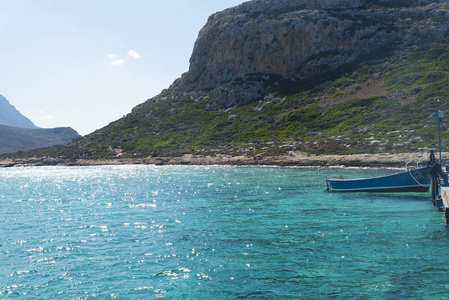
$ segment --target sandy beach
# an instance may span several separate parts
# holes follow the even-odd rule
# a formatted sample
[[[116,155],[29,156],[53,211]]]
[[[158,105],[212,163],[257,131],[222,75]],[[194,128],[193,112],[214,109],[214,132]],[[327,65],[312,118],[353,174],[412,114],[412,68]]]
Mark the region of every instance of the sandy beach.
[[[389,153],[367,154],[337,155],[315,155],[297,151],[292,151],[282,155],[266,156],[259,155],[253,156],[231,156],[218,154],[214,156],[192,155],[190,154],[179,157],[158,157],[136,158],[96,159],[82,159],[74,160],[66,159],[45,157],[47,158],[38,157],[22,159],[6,159],[0,160],[0,167],[39,166],[53,166],[57,165],[66,166],[118,165],[131,164],[177,165],[258,165],[279,166],[338,167],[371,167],[402,168],[414,157],[415,153],[397,153],[393,154]],[[443,153],[443,160],[449,159],[449,153]],[[414,158],[415,162],[420,158]],[[428,157],[422,158],[427,161]]]

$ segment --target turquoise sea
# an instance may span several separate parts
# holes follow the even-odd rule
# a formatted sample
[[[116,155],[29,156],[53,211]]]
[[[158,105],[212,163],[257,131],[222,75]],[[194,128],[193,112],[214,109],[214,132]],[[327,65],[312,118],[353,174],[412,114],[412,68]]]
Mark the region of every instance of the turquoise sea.
[[[386,174],[392,171],[335,169],[205,166],[103,166],[99,167],[27,167],[0,169],[0,298],[15,299],[146,299],[157,298],[180,299],[374,299],[449,299],[449,231],[442,216],[431,203],[428,194],[337,194],[324,192],[326,175],[367,176]]]

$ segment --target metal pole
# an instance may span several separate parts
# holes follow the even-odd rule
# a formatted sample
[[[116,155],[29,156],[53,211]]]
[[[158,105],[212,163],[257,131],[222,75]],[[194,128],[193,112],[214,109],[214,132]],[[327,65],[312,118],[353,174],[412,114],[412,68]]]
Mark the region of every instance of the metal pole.
[[[440,111],[440,100],[436,100],[438,101],[438,121],[439,139],[439,158],[441,168],[442,166],[442,154],[441,137],[441,129],[440,122],[441,124]]]

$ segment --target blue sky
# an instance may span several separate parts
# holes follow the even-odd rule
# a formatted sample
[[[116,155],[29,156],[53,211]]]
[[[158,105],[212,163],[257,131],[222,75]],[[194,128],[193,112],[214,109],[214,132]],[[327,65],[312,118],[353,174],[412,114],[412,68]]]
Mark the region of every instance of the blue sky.
[[[70,126],[83,135],[105,126],[130,112],[133,107],[156,95],[188,70],[190,56],[199,31],[205,24],[210,14],[246,2],[242,0],[81,0],[0,0],[0,91],[16,108],[40,127],[47,128]]]

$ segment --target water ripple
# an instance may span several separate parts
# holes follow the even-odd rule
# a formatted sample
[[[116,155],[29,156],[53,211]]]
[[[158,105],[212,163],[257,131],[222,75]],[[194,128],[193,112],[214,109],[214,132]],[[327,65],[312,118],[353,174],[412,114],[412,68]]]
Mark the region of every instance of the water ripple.
[[[283,298],[444,298],[449,289],[446,279],[447,267],[434,261],[447,256],[449,233],[441,224],[442,219],[425,196],[349,195],[323,193],[324,178],[330,170],[280,168],[158,166],[108,166],[104,167],[47,167],[4,169],[0,175],[0,298],[55,298],[64,299],[111,298],[230,299],[241,298],[260,299]],[[381,170],[363,170],[364,173],[380,174]],[[354,175],[361,171],[350,170]]]

